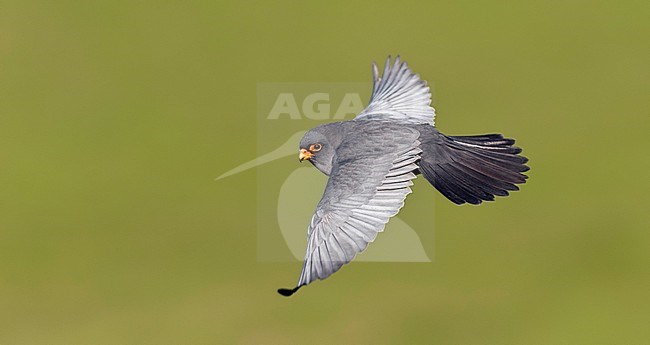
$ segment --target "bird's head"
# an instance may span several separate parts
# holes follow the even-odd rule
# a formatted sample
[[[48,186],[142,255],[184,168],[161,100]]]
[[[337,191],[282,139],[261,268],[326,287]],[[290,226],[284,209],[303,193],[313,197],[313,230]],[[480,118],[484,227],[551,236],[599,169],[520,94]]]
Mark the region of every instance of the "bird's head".
[[[332,140],[331,136],[337,136],[336,133],[330,133],[332,128],[321,126],[313,129],[307,132],[300,141],[299,152],[299,161],[309,160],[317,169],[329,176],[331,170],[333,160],[335,153],[336,146],[340,140]]]

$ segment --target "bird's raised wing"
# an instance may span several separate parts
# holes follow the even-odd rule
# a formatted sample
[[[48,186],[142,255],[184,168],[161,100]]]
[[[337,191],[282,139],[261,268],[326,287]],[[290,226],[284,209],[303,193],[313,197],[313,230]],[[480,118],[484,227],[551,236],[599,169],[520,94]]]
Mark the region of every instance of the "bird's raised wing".
[[[369,104],[355,119],[368,120],[389,120],[397,123],[424,124],[434,125],[435,111],[431,105],[431,94],[426,82],[420,79],[419,75],[412,72],[405,62],[401,62],[398,55],[391,67],[391,59],[389,55],[382,75],[380,78],[377,66],[374,62],[372,66],[373,76],[373,92]]]
[[[308,229],[308,243],[303,268],[296,288],[278,290],[282,295],[289,296],[299,288],[317,279],[324,279],[334,273],[344,264],[349,262],[371,242],[376,238],[378,232],[382,232],[389,218],[397,214],[411,190],[412,181],[415,177],[416,162],[421,152],[418,139],[419,133],[415,130],[373,121],[359,125],[364,127],[363,135],[346,139],[337,150],[337,155],[324,194],[317,207]]]

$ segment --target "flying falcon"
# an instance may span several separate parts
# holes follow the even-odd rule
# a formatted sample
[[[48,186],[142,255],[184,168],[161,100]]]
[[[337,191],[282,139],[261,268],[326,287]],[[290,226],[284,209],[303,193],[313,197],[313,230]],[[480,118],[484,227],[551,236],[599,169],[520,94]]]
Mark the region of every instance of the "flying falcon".
[[[434,125],[435,110],[431,107],[430,88],[398,56],[392,64],[389,56],[380,78],[376,64],[372,64],[373,90],[369,105],[352,120],[325,124],[308,131],[299,142],[299,161],[308,160],[320,171],[329,177],[325,190],[308,227],[307,249],[300,277],[295,288],[277,290],[281,295],[290,296],[303,286],[315,280],[327,278],[365,249],[384,228],[389,219],[400,211],[415,176],[421,173],[444,197],[457,204],[479,204],[485,201],[493,201],[496,196],[507,196],[509,192],[518,190],[517,184],[525,183],[527,176],[522,173],[528,170],[527,158],[519,155],[521,149],[514,146],[515,141],[498,134],[467,136],[448,136],[439,132]]]

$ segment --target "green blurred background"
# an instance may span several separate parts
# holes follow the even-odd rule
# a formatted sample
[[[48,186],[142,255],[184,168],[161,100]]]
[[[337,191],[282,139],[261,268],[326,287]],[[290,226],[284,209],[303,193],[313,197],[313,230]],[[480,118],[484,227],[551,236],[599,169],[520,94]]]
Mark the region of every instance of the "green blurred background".
[[[215,1],[1,1],[0,12],[0,344],[299,344],[303,343],[550,344],[650,344],[649,167],[649,5],[647,1],[453,2],[420,4],[390,1],[262,4]],[[300,262],[271,263],[257,260],[256,183],[262,168],[215,182],[214,177],[256,156],[256,84],[262,82],[368,82],[370,61],[383,59],[389,54],[399,54],[435,86],[438,129],[449,134],[503,133],[516,138],[531,161],[530,182],[509,198],[477,207],[452,205],[420,179],[402,214],[426,241],[433,240],[426,227],[435,227],[435,259],[433,263],[352,263],[324,282],[314,284],[289,300],[274,291],[297,280]],[[290,172],[297,163],[293,156],[282,161]]]

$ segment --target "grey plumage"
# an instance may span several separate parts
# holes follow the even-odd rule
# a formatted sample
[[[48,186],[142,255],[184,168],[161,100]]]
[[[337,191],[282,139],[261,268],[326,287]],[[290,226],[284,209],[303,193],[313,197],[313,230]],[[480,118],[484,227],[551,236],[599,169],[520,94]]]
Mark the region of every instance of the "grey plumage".
[[[435,110],[430,106],[430,91],[425,82],[397,57],[392,65],[389,56],[381,79],[378,74],[377,66],[373,64],[373,92],[369,105],[353,120],[322,125],[307,132],[300,143],[300,148],[317,169],[330,177],[308,228],[307,252],[297,286],[292,289],[278,289],[279,293],[286,296],[292,295],[301,287],[317,279],[325,279],[367,247],[384,228],[389,219],[399,212],[417,174],[421,174],[448,199],[457,204],[468,203],[474,204],[494,200],[494,196],[507,196],[510,191],[518,190],[517,184],[524,183],[527,158],[518,155],[522,150],[513,146],[515,140],[504,138],[498,134],[474,136],[445,136],[434,127]]]

